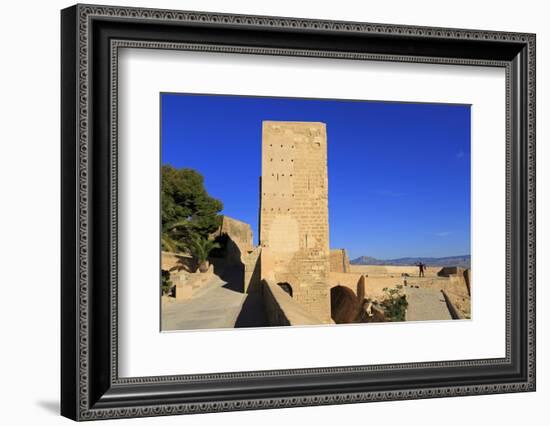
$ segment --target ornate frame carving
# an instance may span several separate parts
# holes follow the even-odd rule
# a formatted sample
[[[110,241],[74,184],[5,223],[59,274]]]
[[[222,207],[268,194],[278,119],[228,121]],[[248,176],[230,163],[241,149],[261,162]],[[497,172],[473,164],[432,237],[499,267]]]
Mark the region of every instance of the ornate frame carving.
[[[239,410],[526,391],[535,390],[535,36],[531,34],[347,22],[84,5],[77,5],[62,11],[62,175],[63,230],[62,236],[62,415],[78,420]],[[506,358],[440,362],[195,375],[129,378],[119,378],[117,371],[117,89],[118,51],[120,47],[213,51],[246,54],[309,56],[331,58],[492,66],[506,68],[507,151],[506,178],[507,211],[506,216]],[[247,45],[247,29],[259,34],[271,32],[300,40],[301,35],[348,36],[349,45],[333,44],[339,49],[307,48],[294,45],[285,37],[263,46]],[[473,372],[480,368],[500,370],[512,379],[497,380],[498,374],[463,385],[453,384],[449,374],[457,370]],[[207,28],[225,29],[239,40],[238,44],[220,44],[207,39],[197,42]],[[234,395],[213,392],[225,382],[238,379],[251,385]],[[410,371],[424,372],[432,378],[431,386],[404,385]],[[419,47],[420,54],[412,55],[388,50],[388,41]],[[189,40],[177,40],[167,27],[189,29]],[[378,389],[373,381],[381,371],[395,380]],[[291,384],[297,379],[315,382],[309,390],[297,391]],[[336,377],[350,379],[339,391],[329,390],[330,381]],[[279,384],[266,394],[265,386],[278,377],[286,380],[284,390]],[[158,40],[139,39],[140,31],[158,35]],[[138,23],[142,30],[126,31],[127,23]],[[166,396],[167,389],[181,391],[175,398]],[[108,261],[97,254],[100,246],[108,253]],[[109,179],[98,177],[98,163]],[[365,42],[365,49],[357,50],[356,40]],[[456,56],[441,55],[447,46]],[[104,199],[98,192],[102,187],[109,193]],[[259,386],[265,389],[259,396],[252,391]]]

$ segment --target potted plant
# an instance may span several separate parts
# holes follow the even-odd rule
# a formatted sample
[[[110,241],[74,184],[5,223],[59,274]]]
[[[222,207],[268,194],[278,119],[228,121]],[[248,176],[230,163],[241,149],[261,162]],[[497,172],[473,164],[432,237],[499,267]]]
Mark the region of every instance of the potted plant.
[[[195,259],[198,266],[198,270],[202,273],[208,272],[209,264],[208,258],[209,254],[213,249],[221,247],[219,243],[200,236],[196,236],[191,240],[190,249],[191,253]]]

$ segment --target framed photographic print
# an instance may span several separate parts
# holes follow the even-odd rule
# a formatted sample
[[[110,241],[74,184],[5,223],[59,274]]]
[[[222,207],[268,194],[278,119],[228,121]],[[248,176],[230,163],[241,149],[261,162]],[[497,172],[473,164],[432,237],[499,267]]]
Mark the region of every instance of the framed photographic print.
[[[148,416],[527,391],[535,391],[535,35],[502,32],[84,5],[77,5],[61,11],[62,47],[62,415],[77,420]]]

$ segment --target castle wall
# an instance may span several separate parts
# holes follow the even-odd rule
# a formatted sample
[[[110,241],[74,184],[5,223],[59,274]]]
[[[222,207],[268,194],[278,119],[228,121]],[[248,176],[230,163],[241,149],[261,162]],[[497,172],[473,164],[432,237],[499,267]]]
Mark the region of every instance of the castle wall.
[[[260,265],[261,247],[256,247],[250,252],[243,256],[244,268],[244,281],[243,292],[248,293],[260,290],[261,275],[260,272]]]
[[[289,283],[293,290],[293,299],[324,323],[330,323],[330,294],[328,282],[329,262],[328,189],[326,127],[324,123],[302,122],[284,122],[264,121],[263,125],[262,142],[262,169],[260,219],[261,271],[262,278],[272,280],[276,283],[283,282]]]
[[[412,277],[420,275],[418,266],[384,265],[351,265],[350,267],[350,272],[365,274],[370,277],[379,276],[387,276],[392,275],[399,278],[402,274],[407,274]],[[426,277],[435,277],[442,267],[437,267],[427,266],[424,272]]]
[[[310,313],[292,297],[285,292],[279,285],[264,280],[262,283],[262,295],[266,311],[267,320],[270,326],[314,325],[320,324],[318,318]]]
[[[174,253],[165,251],[161,251],[161,269],[173,272],[179,270],[193,271],[196,267],[196,263],[193,258],[189,255],[180,253]]]
[[[243,257],[253,249],[253,235],[251,227],[249,224],[224,215],[221,219],[221,224],[213,236],[218,236],[227,235],[229,238],[226,249],[226,258],[231,261],[237,263],[241,262]]]
[[[252,230],[250,224],[241,221],[225,215],[222,218],[220,227],[219,232],[220,235],[225,234],[229,235],[232,240],[239,246],[243,253],[252,249],[253,247],[253,239]]]
[[[350,272],[350,265],[348,256],[345,249],[330,249],[330,272],[343,272],[345,273]]]

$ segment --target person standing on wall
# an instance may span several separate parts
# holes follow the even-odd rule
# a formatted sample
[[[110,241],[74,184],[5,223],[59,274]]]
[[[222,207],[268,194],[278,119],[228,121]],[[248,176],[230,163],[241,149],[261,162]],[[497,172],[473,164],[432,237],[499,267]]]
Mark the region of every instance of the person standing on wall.
[[[426,266],[426,265],[421,262],[420,261],[417,265],[419,268],[419,277],[424,277],[424,273]]]

